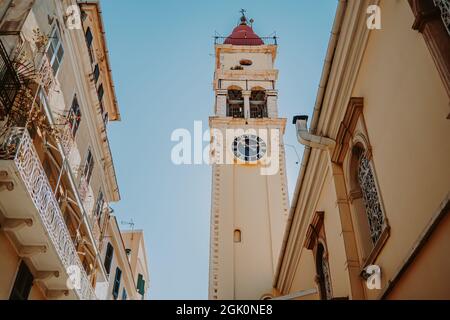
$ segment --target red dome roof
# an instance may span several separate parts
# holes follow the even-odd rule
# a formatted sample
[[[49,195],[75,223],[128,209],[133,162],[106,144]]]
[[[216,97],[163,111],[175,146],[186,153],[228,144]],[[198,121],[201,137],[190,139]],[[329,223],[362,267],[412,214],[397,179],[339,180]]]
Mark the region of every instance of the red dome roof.
[[[264,45],[263,41],[258,35],[254,33],[253,29],[244,22],[235,28],[230,36],[228,36],[224,42],[224,44],[239,45],[250,45],[248,46],[257,45]]]

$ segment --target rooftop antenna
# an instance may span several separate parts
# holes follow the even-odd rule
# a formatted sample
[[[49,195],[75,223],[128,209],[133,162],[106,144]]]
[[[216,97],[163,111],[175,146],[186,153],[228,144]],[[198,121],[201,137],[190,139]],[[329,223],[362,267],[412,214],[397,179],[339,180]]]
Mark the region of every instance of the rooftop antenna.
[[[134,232],[134,228],[135,224],[133,220],[134,219],[130,219],[130,221],[121,221],[121,225],[129,225],[131,229],[132,233],[131,240],[133,240]]]

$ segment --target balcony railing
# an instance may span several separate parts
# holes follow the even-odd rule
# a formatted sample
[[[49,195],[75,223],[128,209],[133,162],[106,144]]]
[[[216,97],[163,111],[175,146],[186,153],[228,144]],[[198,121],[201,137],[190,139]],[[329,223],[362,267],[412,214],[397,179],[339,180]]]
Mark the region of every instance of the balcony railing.
[[[75,268],[79,269],[80,281],[75,282],[75,290],[79,298],[85,300],[91,300],[96,299],[96,297],[87,275],[83,267],[71,238],[59,206],[31,139],[27,131],[23,128],[12,128],[1,146],[2,152],[0,156],[1,160],[13,160],[21,178],[39,214],[38,215],[49,237],[66,272]]]
[[[0,41],[0,118],[1,118],[8,114],[13,106],[16,96],[20,89],[21,84],[13,65],[2,42]]]
[[[277,41],[278,37],[276,36],[272,36],[268,37],[259,37],[264,43],[264,45],[277,45]],[[214,36],[214,44],[216,45],[220,45],[224,44],[224,41],[229,37],[218,36]]]

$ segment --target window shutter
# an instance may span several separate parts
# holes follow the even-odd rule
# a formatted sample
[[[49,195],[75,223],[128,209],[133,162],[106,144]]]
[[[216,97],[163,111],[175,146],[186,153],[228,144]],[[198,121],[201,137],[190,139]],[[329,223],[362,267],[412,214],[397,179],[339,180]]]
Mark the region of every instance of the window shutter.
[[[104,266],[108,275],[110,274],[110,271],[112,259],[113,257],[114,249],[110,243],[108,243],[105,258]]]
[[[97,64],[94,69],[94,73],[93,71],[95,83],[97,83],[100,75],[100,70],[98,64]]]
[[[117,267],[114,281],[113,291],[112,293],[115,300],[117,300],[119,293],[121,277],[121,273],[122,273],[121,269]]]
[[[145,293],[145,280],[143,279],[143,275],[141,274],[138,275],[137,287],[137,291],[142,295],[146,294]]]

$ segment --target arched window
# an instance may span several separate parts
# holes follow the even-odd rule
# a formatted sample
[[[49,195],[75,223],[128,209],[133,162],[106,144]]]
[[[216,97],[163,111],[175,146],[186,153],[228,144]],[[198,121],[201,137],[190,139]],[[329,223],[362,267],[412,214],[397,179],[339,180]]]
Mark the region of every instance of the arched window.
[[[376,180],[370,158],[364,147],[359,142],[351,149],[350,172],[350,194],[351,204],[353,209],[359,237],[360,239],[361,251],[363,259],[366,263],[369,257],[374,255],[373,250],[379,241],[386,228],[387,224],[383,210]]]
[[[322,243],[317,244],[316,258],[316,262],[317,282],[318,282],[320,298],[323,300],[328,300],[332,299],[331,281],[330,276],[328,261],[326,254],[325,249]]]
[[[267,107],[267,103],[265,91],[262,89],[256,89],[251,91],[250,100],[250,118],[264,118],[268,116]]]
[[[369,160],[363,152],[359,157],[358,172],[357,171],[358,181],[361,191],[365,207],[366,214],[370,230],[370,236],[373,244],[375,245],[382,233],[384,225],[384,217],[379,198],[378,192],[371,165]]]
[[[227,100],[227,115],[228,117],[239,118],[244,118],[244,101],[242,93],[242,91],[238,89],[228,89]]]
[[[242,239],[241,236],[241,231],[239,229],[235,229],[237,230],[234,230],[234,243],[240,243]]]

